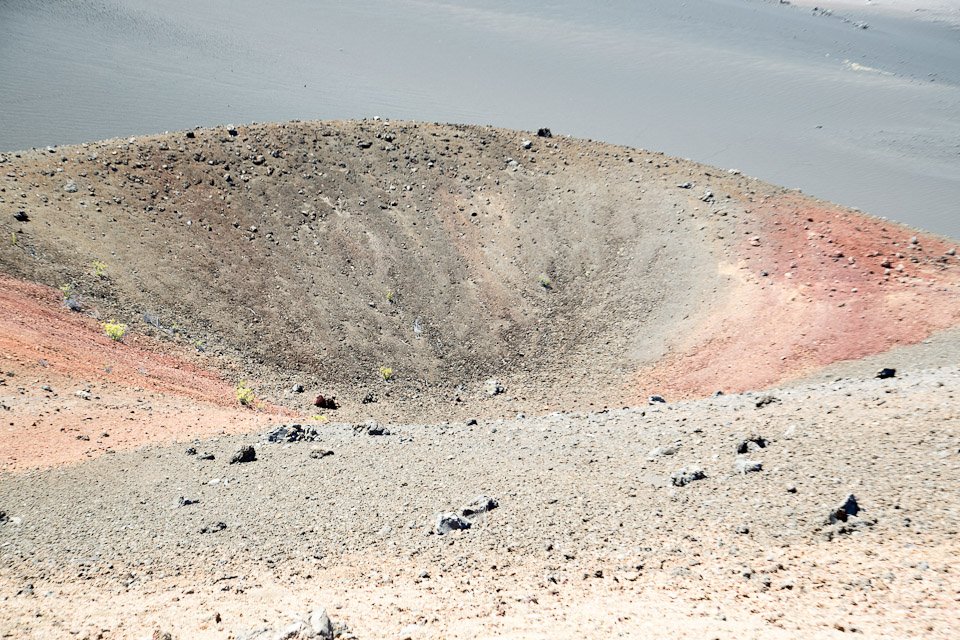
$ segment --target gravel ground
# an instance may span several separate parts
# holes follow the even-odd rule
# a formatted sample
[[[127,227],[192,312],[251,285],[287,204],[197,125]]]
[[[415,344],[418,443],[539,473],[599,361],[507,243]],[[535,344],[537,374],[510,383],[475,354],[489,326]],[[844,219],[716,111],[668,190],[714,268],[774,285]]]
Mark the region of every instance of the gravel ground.
[[[751,624],[817,635],[826,623],[899,637],[913,633],[943,637],[956,635],[957,546],[960,512],[954,499],[960,478],[959,369],[955,366],[902,372],[893,378],[849,378],[776,390],[584,414],[566,413],[464,424],[388,425],[383,436],[350,424],[316,424],[314,441],[272,443],[261,433],[116,453],[81,465],[0,478],[4,510],[2,572],[9,606],[3,625],[13,636],[78,624],[76,586],[116,595],[232,591],[258,593],[270,583],[289,595],[313,585],[356,585],[344,593],[355,599],[359,583],[385,594],[456,583],[464,592],[464,608],[424,622],[419,631],[430,637],[472,637],[478,615],[477,594],[518,593],[517,598],[586,598],[584,580],[648,590],[699,588],[719,598],[729,581],[759,603],[740,602],[730,611]],[[396,616],[352,604],[339,618],[371,637],[396,637]],[[468,518],[470,529],[436,535],[437,514],[457,511],[480,495],[495,498],[497,508]],[[199,622],[168,615],[163,622],[184,638],[200,631]],[[817,594],[836,591],[830,620],[809,619],[809,607],[828,606]],[[860,512],[831,525],[830,514],[853,493]],[[640,629],[626,620],[590,632],[601,637]],[[256,460],[231,465],[230,458],[246,444],[255,447]],[[250,623],[238,617],[207,629],[238,633]],[[697,469],[706,477],[676,487],[679,471]],[[544,606],[550,628],[563,629],[559,608]],[[915,602],[895,598],[896,590],[907,587]],[[47,612],[40,618],[25,616],[37,605]],[[884,608],[896,602],[908,615]],[[647,611],[631,622],[651,621]],[[51,592],[41,607],[41,588]],[[129,624],[124,634],[143,630]]]

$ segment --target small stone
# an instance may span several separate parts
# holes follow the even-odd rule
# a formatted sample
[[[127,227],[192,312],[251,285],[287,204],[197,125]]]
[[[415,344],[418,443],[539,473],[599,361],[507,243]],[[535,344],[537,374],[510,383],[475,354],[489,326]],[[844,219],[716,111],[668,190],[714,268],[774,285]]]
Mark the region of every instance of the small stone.
[[[653,405],[654,404],[663,403],[667,403],[664,397],[660,395],[651,395],[648,400],[649,404]]]
[[[189,447],[185,452],[185,454],[189,456],[196,455],[198,450],[194,447]]]
[[[741,534],[749,534],[749,527],[745,525],[741,525],[736,528],[736,533]]]
[[[227,525],[223,522],[214,522],[206,525],[201,528],[200,531],[201,534],[215,533],[226,529]]]
[[[63,191],[70,193],[74,193],[78,191],[79,187],[76,181],[71,179],[66,182],[63,186]]]
[[[339,408],[339,405],[334,396],[317,395],[313,401],[313,405],[320,408],[335,410]]]
[[[704,470],[699,465],[690,465],[679,470],[671,476],[671,483],[677,487],[682,487],[695,481],[706,478]]]
[[[461,508],[460,512],[463,517],[469,517],[485,513],[497,508],[499,504],[497,500],[487,495],[480,495],[472,500],[471,502]]]
[[[256,453],[254,447],[249,445],[246,445],[242,447],[231,457],[230,464],[250,462],[256,460]]]
[[[896,369],[892,368],[883,368],[876,374],[876,378],[881,379],[885,379],[895,377],[896,373]]]
[[[210,453],[204,453],[198,456],[198,460],[214,460],[215,458],[214,454]]]
[[[454,530],[465,530],[471,527],[472,523],[456,513],[450,512],[438,514],[436,520],[434,531],[437,535],[443,535]]]
[[[758,461],[750,460],[744,457],[738,457],[734,464],[734,471],[742,475],[753,472],[758,472],[762,470],[762,462]]]
[[[361,424],[354,425],[353,430],[355,434],[362,435],[377,436],[390,435],[390,430],[379,424],[374,420],[370,419]]]
[[[475,419],[471,419],[466,422],[466,426],[474,426],[478,425],[478,421]]]
[[[856,516],[861,510],[854,495],[850,493],[842,502],[831,510],[828,516],[828,523],[833,524],[840,522],[847,522],[850,516]]]
[[[951,248],[945,252],[946,254],[947,255],[952,256],[956,255],[956,250],[955,248]]]
[[[371,392],[367,392],[362,399],[362,404],[368,404],[377,402],[376,396]]]
[[[298,384],[293,385],[291,389],[291,393],[297,393],[295,394],[303,393],[304,389],[303,385],[298,383]]]
[[[674,455],[678,452],[681,445],[680,440],[672,444],[661,446],[654,449],[649,452],[649,457],[668,456]]]
[[[761,449],[766,447],[766,442],[762,436],[758,434],[752,434],[740,442],[737,447],[737,454],[744,454]]]
[[[484,384],[484,390],[487,395],[492,396],[498,395],[504,393],[507,389],[498,380],[494,379],[487,379]]]
[[[418,578],[423,580],[424,579],[428,579],[430,578],[430,574],[429,572],[425,570],[421,570],[418,574]]]
[[[780,399],[770,394],[765,394],[758,399],[755,404],[757,408],[760,408],[770,404],[779,403],[781,402]]]
[[[334,455],[333,451],[321,449],[316,449],[310,452],[310,457],[313,459],[319,459],[325,457]]]
[[[526,139],[522,139],[521,143],[521,147],[524,149],[529,149],[533,146],[531,141]]]
[[[552,138],[552,133],[549,128],[539,128],[537,132],[537,137]]]

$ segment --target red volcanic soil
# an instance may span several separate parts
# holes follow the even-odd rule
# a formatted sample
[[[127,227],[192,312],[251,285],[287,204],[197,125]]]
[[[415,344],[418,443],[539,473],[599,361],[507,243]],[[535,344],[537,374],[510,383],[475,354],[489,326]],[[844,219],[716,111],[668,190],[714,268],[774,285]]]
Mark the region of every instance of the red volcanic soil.
[[[638,372],[639,398],[656,391],[675,399],[702,396],[718,390],[736,392],[775,385],[827,364],[854,359],[920,341],[960,321],[960,263],[945,252],[954,246],[944,239],[914,232],[906,228],[800,195],[788,194],[760,199],[742,197],[742,205],[751,218],[744,226],[733,261],[720,267],[736,278],[725,297],[667,358]]]
[[[0,468],[9,471],[81,460],[118,449],[249,430],[292,413],[269,405],[259,411],[238,405],[233,385],[203,367],[198,358],[175,345],[161,344],[145,336],[126,337],[122,343],[109,339],[93,316],[66,310],[61,291],[0,276],[0,383],[4,400],[0,416]]]

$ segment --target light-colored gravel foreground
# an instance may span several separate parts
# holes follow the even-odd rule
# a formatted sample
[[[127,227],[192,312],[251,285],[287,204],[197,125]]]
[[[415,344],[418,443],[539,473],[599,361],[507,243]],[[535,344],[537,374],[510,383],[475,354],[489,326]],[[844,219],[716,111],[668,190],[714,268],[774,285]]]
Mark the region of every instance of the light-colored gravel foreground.
[[[147,638],[157,629],[181,638],[252,637],[251,630],[280,628],[293,617],[321,607],[359,638],[539,637],[826,637],[859,631],[871,637],[957,637],[960,587],[958,553],[960,466],[959,368],[898,371],[896,378],[840,378],[778,390],[585,414],[558,413],[536,418],[481,420],[477,424],[381,425],[387,431],[336,423],[305,427],[306,441],[268,442],[264,433],[121,452],[75,466],[1,477],[3,630],[7,637]],[[471,528],[437,535],[437,513],[458,511],[481,494],[493,498],[498,507],[465,518]],[[830,514],[853,493],[860,512],[831,524]],[[245,445],[253,445],[257,459],[231,465],[230,458]],[[681,487],[678,472],[699,467],[705,476]]]

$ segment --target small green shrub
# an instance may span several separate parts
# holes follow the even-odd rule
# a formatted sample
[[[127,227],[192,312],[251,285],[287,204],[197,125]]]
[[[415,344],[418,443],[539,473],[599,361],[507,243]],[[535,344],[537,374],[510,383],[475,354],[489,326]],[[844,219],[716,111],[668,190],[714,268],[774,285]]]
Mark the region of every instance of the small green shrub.
[[[12,232],[12,243],[13,245],[17,245],[18,244],[18,240],[15,232]]]
[[[544,274],[539,275],[539,284],[545,288],[550,288],[551,282],[550,278]]]
[[[254,394],[247,382],[241,382],[237,384],[236,391],[236,395],[237,399],[242,405],[246,406],[252,403],[254,399]]]
[[[99,260],[93,260],[93,266],[98,277],[102,277],[104,276],[106,264]]]
[[[393,373],[392,368],[386,367],[380,367],[379,372],[385,381],[389,381],[393,377]]]
[[[64,294],[64,298],[69,298],[73,293],[73,289],[71,285],[67,284],[68,285],[60,285],[59,290]]]
[[[119,323],[112,319],[110,322],[101,323],[101,326],[109,337],[116,342],[120,342],[125,334],[127,329],[127,325]]]

